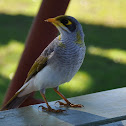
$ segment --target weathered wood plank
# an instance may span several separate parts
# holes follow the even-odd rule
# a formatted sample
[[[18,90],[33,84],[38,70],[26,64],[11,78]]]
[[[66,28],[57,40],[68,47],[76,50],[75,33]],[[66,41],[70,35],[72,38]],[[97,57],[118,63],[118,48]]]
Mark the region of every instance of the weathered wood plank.
[[[97,125],[110,126],[121,126],[126,125],[126,121],[122,121],[126,119],[126,88],[121,88],[119,89],[118,89],[107,91],[81,96],[70,98],[68,99],[73,103],[80,103],[84,105],[86,107],[82,108],[70,108],[68,109],[64,107],[62,107],[62,109],[66,109],[67,111],[61,114],[57,114],[51,113],[42,112],[40,108],[38,109],[39,105],[35,105],[27,107],[16,109],[5,111],[0,112],[0,126],[15,126],[16,123],[16,126],[38,126],[42,125],[47,126],[53,125],[64,126],[80,125],[93,126]],[[49,104],[55,108],[59,108],[59,106],[54,106],[54,102],[50,102]]]

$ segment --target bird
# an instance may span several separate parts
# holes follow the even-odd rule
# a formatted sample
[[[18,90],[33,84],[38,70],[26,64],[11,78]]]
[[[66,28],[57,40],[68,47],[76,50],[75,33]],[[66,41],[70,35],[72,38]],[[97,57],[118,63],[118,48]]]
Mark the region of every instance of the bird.
[[[74,17],[65,15],[61,15],[56,17],[46,19],[45,21],[50,23],[54,25],[58,30],[59,31],[59,35],[47,46],[33,64],[27,75],[27,77],[24,83],[24,84],[6,104],[2,107],[1,111],[11,109],[17,108],[29,97],[31,93],[35,91],[39,91],[45,102],[47,107],[45,107],[41,105],[43,111],[57,113],[65,111],[66,110],[58,109],[53,109],[49,104],[45,96],[45,92],[47,88],[53,88],[56,93],[63,99],[65,100],[65,103],[60,101],[56,101],[58,102],[60,106],[73,107],[83,107],[83,105],[79,104],[74,104],[69,101],[59,90],[59,85],[63,84],[70,81],[74,76],[80,68],[82,64],[85,57],[86,48],[84,40],[84,34],[83,29],[81,25]]]

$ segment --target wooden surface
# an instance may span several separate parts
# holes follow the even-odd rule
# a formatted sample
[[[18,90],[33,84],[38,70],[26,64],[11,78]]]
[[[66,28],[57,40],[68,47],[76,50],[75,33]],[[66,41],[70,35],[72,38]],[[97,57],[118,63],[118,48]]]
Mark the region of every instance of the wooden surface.
[[[0,112],[0,126],[71,126],[75,125],[92,126],[99,126],[97,125],[106,126],[125,126],[126,124],[126,88],[122,88],[118,89],[107,91],[80,96],[68,99],[73,103],[77,103],[82,104],[85,106],[82,108],[67,108],[63,107],[61,108],[66,110],[67,111],[59,114],[43,112],[42,113],[41,108],[37,109],[40,104],[39,105],[35,105],[11,110],[3,111]],[[59,107],[56,103],[56,107],[54,102],[50,102],[49,104],[54,108],[58,109]]]

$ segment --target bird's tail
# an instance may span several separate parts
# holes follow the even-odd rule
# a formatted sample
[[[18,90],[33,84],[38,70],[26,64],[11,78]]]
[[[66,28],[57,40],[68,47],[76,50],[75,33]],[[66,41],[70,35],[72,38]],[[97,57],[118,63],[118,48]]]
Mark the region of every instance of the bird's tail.
[[[31,94],[24,95],[26,96],[18,97],[18,94],[20,93],[16,93],[7,103],[8,104],[4,104],[6,105],[2,107],[1,111],[5,110],[12,109],[19,107],[29,96]]]

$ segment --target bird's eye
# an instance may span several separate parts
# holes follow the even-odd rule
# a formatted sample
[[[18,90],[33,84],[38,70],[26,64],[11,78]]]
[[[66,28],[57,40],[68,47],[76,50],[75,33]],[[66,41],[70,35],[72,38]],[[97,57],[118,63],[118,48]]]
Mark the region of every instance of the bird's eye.
[[[62,19],[61,22],[62,24],[67,25],[71,25],[72,23],[72,22],[66,19]]]
[[[72,22],[68,20],[68,23],[65,25],[71,25],[72,23]]]

